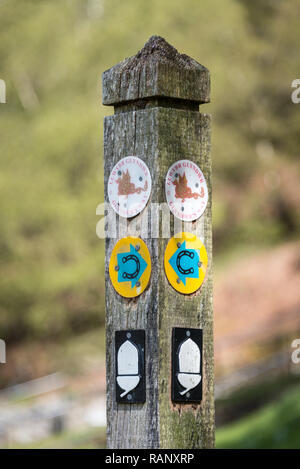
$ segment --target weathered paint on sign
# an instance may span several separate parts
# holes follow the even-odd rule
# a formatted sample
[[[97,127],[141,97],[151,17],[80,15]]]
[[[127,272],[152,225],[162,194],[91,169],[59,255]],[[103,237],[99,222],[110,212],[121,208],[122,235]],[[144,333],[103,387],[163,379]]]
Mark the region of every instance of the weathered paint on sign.
[[[196,164],[189,160],[179,160],[170,167],[167,174],[165,184],[166,199],[172,213],[178,218],[185,221],[192,221],[198,219],[203,213],[206,207],[208,200],[208,191],[206,182],[203,174],[201,170]]]
[[[121,296],[129,298],[138,296],[144,291],[148,284],[151,273],[151,261],[149,251],[143,240],[137,237],[125,237],[118,241],[114,247],[111,256],[109,264],[109,270],[110,278],[115,289]]]
[[[109,177],[107,190],[110,203],[114,210],[121,216],[126,218],[130,218],[135,216],[143,210],[147,203],[151,192],[151,176],[148,167],[140,158],[133,156],[127,156],[129,157],[122,158],[114,167]]]
[[[186,232],[182,232],[170,239],[165,251],[164,264],[165,272],[169,282],[175,290],[186,295],[194,292],[200,288],[204,280],[206,272],[208,259],[205,247],[201,240],[191,233]]]
[[[125,331],[115,331],[115,346],[116,368],[116,401],[122,403],[144,403],[146,398],[145,383],[145,330],[127,330]]]
[[[172,401],[177,402],[200,402],[202,399],[202,329],[184,328],[173,328],[172,337]]]

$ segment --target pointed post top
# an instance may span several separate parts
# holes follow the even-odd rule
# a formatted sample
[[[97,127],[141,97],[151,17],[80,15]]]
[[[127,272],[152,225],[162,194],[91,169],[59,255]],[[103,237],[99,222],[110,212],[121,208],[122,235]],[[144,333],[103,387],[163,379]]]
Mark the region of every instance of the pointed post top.
[[[159,36],[152,36],[135,56],[126,59],[103,73],[103,104],[115,106],[133,101],[166,98],[189,101],[200,104],[209,102],[210,82],[208,69],[203,66],[187,55],[181,54],[163,38]]]

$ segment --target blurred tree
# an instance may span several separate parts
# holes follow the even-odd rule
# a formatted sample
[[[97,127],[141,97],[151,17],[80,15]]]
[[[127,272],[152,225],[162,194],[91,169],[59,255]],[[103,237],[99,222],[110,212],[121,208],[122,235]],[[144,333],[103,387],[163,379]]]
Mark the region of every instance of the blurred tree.
[[[7,103],[0,106],[0,207],[2,218],[0,226],[1,273],[0,282],[0,332],[2,338],[19,340],[26,337],[58,337],[103,324],[104,301],[103,270],[104,255],[102,241],[95,236],[96,207],[103,199],[102,167],[101,158],[102,144],[100,82],[101,73],[124,57],[135,54],[152,34],[160,34],[181,51],[196,58],[210,69],[212,77],[212,103],[201,108],[213,114],[214,203],[216,249],[221,252],[235,245],[279,241],[291,233],[281,209],[276,211],[278,194],[288,208],[288,225],[292,226],[294,235],[299,233],[297,188],[299,175],[298,157],[300,112],[290,99],[291,83],[299,71],[299,55],[297,49],[299,34],[296,0],[278,0],[270,2],[225,0],[221,4],[216,0],[170,0],[149,2],[145,0],[64,0],[60,2],[25,0],[1,0],[0,52],[1,74],[7,85]]]

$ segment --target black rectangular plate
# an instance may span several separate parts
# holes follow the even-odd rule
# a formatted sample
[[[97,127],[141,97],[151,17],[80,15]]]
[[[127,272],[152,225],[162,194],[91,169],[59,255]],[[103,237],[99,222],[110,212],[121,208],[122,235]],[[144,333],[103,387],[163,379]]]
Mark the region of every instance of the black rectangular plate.
[[[115,378],[116,386],[116,401],[119,403],[125,403],[129,404],[144,403],[146,400],[146,393],[145,370],[145,330],[125,330],[123,331],[115,331],[115,369],[116,374]],[[124,390],[119,386],[117,382],[118,366],[117,357],[118,351],[120,347],[127,339],[137,347],[139,359],[138,373],[139,371],[140,380],[137,386],[124,397],[120,397]]]
[[[202,368],[202,329],[184,328],[173,328],[172,335],[172,401],[175,402],[186,403],[190,403],[194,402],[197,403],[201,402],[202,398],[202,383],[203,379]],[[200,352],[200,368],[201,380],[199,384],[184,395],[179,394],[185,389],[179,382],[177,378],[179,371],[179,353],[180,345],[188,339],[188,338],[192,339],[196,344],[199,348]],[[181,370],[182,372],[185,370]]]

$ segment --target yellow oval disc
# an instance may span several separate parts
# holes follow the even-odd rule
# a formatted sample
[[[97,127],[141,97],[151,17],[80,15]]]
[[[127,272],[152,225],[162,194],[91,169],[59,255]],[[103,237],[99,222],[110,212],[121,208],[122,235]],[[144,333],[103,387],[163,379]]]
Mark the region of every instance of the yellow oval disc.
[[[109,273],[111,281],[115,289],[121,296],[129,298],[136,297],[140,295],[144,291],[148,284],[151,273],[151,260],[148,248],[143,240],[137,237],[130,237],[132,236],[123,238],[117,242],[113,249],[109,264]]]
[[[183,232],[176,235],[170,239],[165,250],[164,263],[165,272],[169,282],[175,290],[186,295],[194,292],[199,289],[203,282],[206,274],[208,259],[205,247],[201,240],[191,233],[187,232]]]

